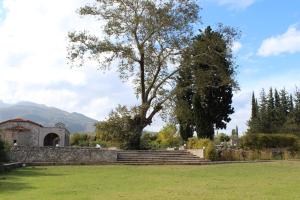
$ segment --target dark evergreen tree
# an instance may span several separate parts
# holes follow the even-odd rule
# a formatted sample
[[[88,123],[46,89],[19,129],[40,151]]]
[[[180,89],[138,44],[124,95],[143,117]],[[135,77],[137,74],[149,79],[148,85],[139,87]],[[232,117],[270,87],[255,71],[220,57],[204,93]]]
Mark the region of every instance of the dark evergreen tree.
[[[259,117],[260,125],[260,129],[259,127],[258,131],[261,132],[267,133],[269,128],[268,117],[268,110],[267,112],[268,103],[265,91],[263,88],[260,95],[259,114],[260,113]]]
[[[292,114],[294,111],[294,107],[293,96],[291,95],[289,96],[288,107],[289,112],[292,116]]]
[[[284,89],[283,88],[280,92],[280,99],[281,111],[283,114],[285,118],[286,121],[286,118],[289,112],[289,99],[287,91]]]
[[[177,91],[183,91],[181,87],[192,88],[192,98],[188,98],[184,99],[181,95],[177,95],[176,108],[175,112],[182,131],[185,132],[182,136],[188,135],[184,128],[187,127],[186,119],[193,119],[191,124],[199,137],[212,139],[214,136],[214,132],[215,128],[220,129],[226,128],[226,124],[230,121],[229,115],[233,113],[232,100],[233,90],[237,88],[237,84],[234,78],[235,69],[231,49],[231,45],[234,38],[237,34],[234,30],[227,27],[223,27],[217,31],[213,31],[209,26],[195,38],[191,47],[187,50],[184,58],[182,71],[189,71],[191,74],[190,78],[191,82],[189,86],[177,84]],[[183,78],[184,73],[182,73],[178,79],[179,80]],[[191,108],[192,112],[185,112]]]
[[[258,118],[258,106],[257,99],[255,97],[254,91],[252,94],[252,109],[251,116],[251,120],[253,120]]]
[[[276,88],[274,91],[274,116],[273,121],[269,122],[272,123],[271,126],[272,127],[271,132],[276,132],[280,131],[281,128],[286,120],[286,114],[284,108],[282,103],[281,105],[282,100],[281,102],[280,96],[277,90]]]
[[[258,102],[255,96],[254,92],[252,93],[251,110],[251,117],[249,121],[248,122],[249,128],[248,132],[257,132],[260,128],[260,124],[259,107]]]
[[[300,91],[297,90],[295,93],[295,100],[294,98],[295,103],[293,111],[294,115],[294,118],[295,122],[297,125],[300,124]]]
[[[269,90],[269,93],[267,99],[267,118],[268,122],[266,123],[269,130],[270,128],[271,130],[271,125],[274,121],[275,111],[274,101],[273,90],[271,87]]]
[[[194,129],[193,126],[193,122],[192,99],[193,95],[192,88],[192,81],[191,72],[187,70],[180,70],[179,72],[179,76],[177,80],[176,102],[176,107],[177,119],[179,123],[179,126],[180,134],[183,140],[187,142],[188,138],[193,136]]]
[[[259,105],[253,93],[251,102],[252,106],[251,111],[251,115],[250,119],[248,123],[249,128],[248,131],[250,133],[293,133],[300,134],[300,91],[297,90],[294,95],[290,94],[284,89],[279,92],[276,88],[273,93],[272,87],[269,91],[267,98],[264,89],[261,90]]]

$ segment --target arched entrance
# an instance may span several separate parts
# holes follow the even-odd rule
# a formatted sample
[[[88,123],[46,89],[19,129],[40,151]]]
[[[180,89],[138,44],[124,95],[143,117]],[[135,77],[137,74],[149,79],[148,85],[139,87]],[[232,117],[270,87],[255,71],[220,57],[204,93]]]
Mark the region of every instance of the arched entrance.
[[[44,139],[44,146],[57,146],[55,145],[59,144],[60,139],[58,135],[54,133],[50,133],[46,135]]]

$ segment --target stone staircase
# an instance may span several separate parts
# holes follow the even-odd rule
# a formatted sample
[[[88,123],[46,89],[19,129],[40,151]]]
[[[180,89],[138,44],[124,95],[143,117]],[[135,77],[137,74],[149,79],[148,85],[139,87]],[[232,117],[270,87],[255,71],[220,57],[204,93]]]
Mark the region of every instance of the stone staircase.
[[[155,150],[157,151],[151,150],[145,151],[119,151],[117,155],[117,163],[119,164],[136,165],[165,165],[163,164],[170,165],[195,165],[204,163],[206,161],[188,152],[189,151],[181,150],[170,151],[164,150]]]

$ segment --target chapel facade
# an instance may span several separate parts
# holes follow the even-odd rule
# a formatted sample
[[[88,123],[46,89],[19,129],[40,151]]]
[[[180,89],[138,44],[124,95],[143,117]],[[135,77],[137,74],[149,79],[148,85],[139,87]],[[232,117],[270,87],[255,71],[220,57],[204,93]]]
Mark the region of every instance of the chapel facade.
[[[70,134],[63,123],[58,123],[53,127],[45,127],[35,122],[20,118],[16,118],[18,119],[13,119],[5,121],[0,123],[0,138],[4,141],[11,145],[41,147],[48,146],[63,147],[69,145],[69,138]]]

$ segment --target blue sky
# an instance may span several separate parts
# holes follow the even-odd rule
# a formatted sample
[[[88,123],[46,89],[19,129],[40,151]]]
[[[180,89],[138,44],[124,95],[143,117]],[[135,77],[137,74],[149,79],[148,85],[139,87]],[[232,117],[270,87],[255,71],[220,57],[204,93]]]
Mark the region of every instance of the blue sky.
[[[75,10],[89,0],[82,0],[0,0],[0,99],[7,103],[13,103],[26,100],[57,107],[72,112],[79,112],[102,121],[113,107],[119,104],[134,104],[136,100],[129,82],[125,83],[121,82],[113,71],[102,74],[92,63],[81,69],[71,69],[66,60],[67,31],[86,28],[97,33],[99,24],[77,17]],[[242,33],[241,39],[235,43],[234,50],[237,64],[239,65],[237,77],[241,90],[234,95],[234,105],[236,112],[232,116],[232,121],[228,126],[227,133],[238,124],[241,131],[245,131],[250,112],[250,101],[252,90],[258,94],[262,87],[267,88],[271,86],[279,88],[285,88],[292,92],[300,83],[299,77],[300,67],[300,1],[292,0],[279,1],[265,0],[200,0],[202,23],[199,29],[209,25],[213,26],[220,23],[238,28]],[[158,130],[163,124],[158,118],[149,129]]]

